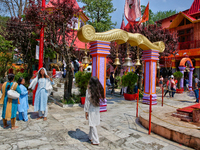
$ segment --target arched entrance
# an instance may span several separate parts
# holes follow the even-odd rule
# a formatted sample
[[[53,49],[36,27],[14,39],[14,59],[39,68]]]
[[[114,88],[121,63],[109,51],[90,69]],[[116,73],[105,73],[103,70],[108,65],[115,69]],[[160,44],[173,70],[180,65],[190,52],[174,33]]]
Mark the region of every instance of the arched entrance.
[[[143,103],[145,103],[149,104],[150,102],[150,95],[152,95],[152,104],[157,104],[156,85],[157,63],[159,59],[159,53],[163,52],[165,48],[165,46],[164,42],[160,41],[158,42],[152,43],[144,36],[138,33],[130,33],[120,29],[115,29],[105,32],[100,33],[96,33],[94,28],[90,25],[85,25],[78,31],[77,35],[80,41],[87,43],[90,42],[90,55],[92,55],[92,76],[97,76],[99,79],[104,88],[105,93],[106,95],[106,56],[110,54],[110,41],[114,41],[118,44],[128,43],[132,46],[138,46],[143,50],[143,54],[142,56],[144,63],[144,88]],[[101,104],[100,111],[106,111],[106,108],[107,104],[105,103]]]
[[[179,67],[180,72],[183,74],[183,77],[181,78],[180,85],[181,88],[184,88],[184,71],[186,68],[185,64],[188,63],[190,68],[189,77],[189,90],[192,90],[192,86],[193,72],[194,69],[192,61],[190,58],[184,58],[182,59],[181,59]]]

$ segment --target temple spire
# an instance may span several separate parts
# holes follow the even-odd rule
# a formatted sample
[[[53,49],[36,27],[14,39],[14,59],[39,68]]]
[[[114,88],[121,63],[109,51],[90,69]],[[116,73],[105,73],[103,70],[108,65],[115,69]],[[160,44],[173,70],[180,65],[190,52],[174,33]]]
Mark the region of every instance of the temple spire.
[[[188,12],[188,15],[190,15],[200,12],[200,0],[194,0],[194,1]]]
[[[124,30],[125,26],[124,17],[124,12],[122,16],[122,21],[120,29]]]

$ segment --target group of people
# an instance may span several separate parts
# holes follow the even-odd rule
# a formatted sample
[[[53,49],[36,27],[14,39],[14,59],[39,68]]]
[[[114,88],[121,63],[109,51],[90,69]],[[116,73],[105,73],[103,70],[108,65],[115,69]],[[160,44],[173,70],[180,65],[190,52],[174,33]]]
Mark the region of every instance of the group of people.
[[[178,82],[175,78],[174,80],[174,76],[172,75],[168,77],[168,80],[166,84],[166,91],[164,95],[164,98],[169,91],[169,95],[170,99],[172,96],[173,98],[176,92],[177,84]],[[162,79],[162,76],[161,77]]]
[[[8,120],[11,120],[11,129],[15,129],[19,126],[15,126],[17,111],[19,112],[19,120],[22,120],[26,122],[29,121],[28,116],[28,111],[29,107],[28,100],[28,91],[26,87],[24,85],[26,80],[22,77],[19,78],[17,84],[14,80],[14,74],[8,74],[8,82],[5,82],[2,86],[2,90],[1,88],[2,95],[0,100],[0,104],[3,104],[2,116],[3,120],[3,127],[6,128],[9,126],[7,123]],[[29,88],[34,89],[35,89],[36,85],[38,85],[35,97],[35,101],[34,110],[39,112],[39,117],[38,119],[44,118],[44,121],[47,120],[47,114],[48,110],[47,103],[48,96],[53,84],[54,84],[53,80],[48,76],[45,68],[41,68],[31,79]],[[13,99],[9,98],[8,93],[9,90],[13,90],[19,93],[20,94],[19,98],[15,99]],[[42,111],[44,111],[44,115],[42,115]]]
[[[19,113],[19,120],[22,120],[26,122],[29,121],[28,116],[28,111],[29,107],[28,100],[28,91],[26,87],[24,86],[25,80],[24,78],[20,77],[18,81],[18,83],[14,82],[14,74],[9,74],[8,77],[8,82],[5,82],[2,87],[2,96],[0,100],[0,103],[3,104],[2,116],[3,120],[3,127],[6,128],[9,126],[7,123],[8,120],[11,120],[11,129],[16,129],[19,127],[15,125],[16,120],[17,112],[18,111]],[[85,115],[87,121],[88,119],[89,123],[90,130],[89,134],[89,138],[91,142],[91,144],[96,145],[100,144],[99,143],[99,139],[97,131],[96,126],[100,124],[100,114],[99,112],[100,108],[100,103],[105,101],[104,89],[102,85],[97,77],[91,77],[91,78],[88,85],[86,93],[86,99],[84,107]],[[42,68],[31,78],[29,87],[27,88],[34,90],[37,84],[37,89],[35,97],[34,107],[34,111],[38,111],[39,115],[37,119],[42,119],[45,121],[47,120],[48,108],[47,102],[48,100],[48,95],[50,94],[54,81],[49,77],[45,68]],[[7,92],[12,89],[20,94],[20,95],[18,99],[13,99],[9,98]],[[44,111],[44,114],[42,114],[42,111]]]

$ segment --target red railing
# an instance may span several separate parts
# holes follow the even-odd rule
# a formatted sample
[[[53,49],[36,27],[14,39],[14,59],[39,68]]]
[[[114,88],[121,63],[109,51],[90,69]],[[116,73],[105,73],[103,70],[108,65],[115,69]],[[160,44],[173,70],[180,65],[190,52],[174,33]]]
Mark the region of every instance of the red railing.
[[[194,41],[180,42],[178,44],[178,49],[180,50],[191,49],[200,48],[200,40],[196,40]]]

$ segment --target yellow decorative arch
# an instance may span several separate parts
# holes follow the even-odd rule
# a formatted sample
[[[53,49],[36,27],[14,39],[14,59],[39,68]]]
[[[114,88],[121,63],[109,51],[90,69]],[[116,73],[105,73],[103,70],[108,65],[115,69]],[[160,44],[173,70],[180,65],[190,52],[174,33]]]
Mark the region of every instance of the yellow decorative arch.
[[[152,43],[143,35],[138,33],[130,33],[120,29],[115,29],[108,31],[100,33],[96,33],[94,27],[90,25],[85,25],[81,28],[80,28],[77,34],[80,41],[88,43],[86,42],[88,42],[100,40],[101,41],[109,41],[107,42],[114,41],[118,43],[118,44],[122,44],[127,42],[132,46],[139,46],[141,49],[146,50],[151,50],[149,49],[155,50],[159,50],[157,51],[162,52],[165,50],[165,46],[164,42],[161,41]]]

